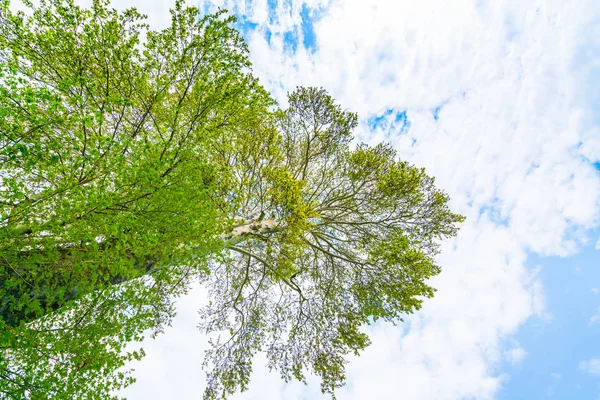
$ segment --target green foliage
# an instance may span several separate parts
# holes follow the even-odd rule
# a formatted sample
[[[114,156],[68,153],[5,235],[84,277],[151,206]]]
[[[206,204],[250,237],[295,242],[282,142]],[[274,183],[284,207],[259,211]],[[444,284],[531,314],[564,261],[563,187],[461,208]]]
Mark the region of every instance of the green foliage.
[[[174,316],[173,299],[186,292],[192,279],[202,279],[213,300],[202,312],[201,330],[222,333],[207,354],[208,381],[205,399],[219,398],[247,388],[256,352],[266,352],[269,368],[277,370],[284,380],[304,380],[307,371],[322,377],[322,392],[331,394],[344,383],[347,354],[358,354],[371,342],[361,327],[379,320],[394,322],[415,311],[435,290],[426,281],[441,271],[434,259],[441,241],[454,236],[463,217],[450,211],[447,196],[422,169],[398,160],[391,145],[351,146],[357,115],[342,109],[322,88],[300,88],[289,94],[287,110],[274,109],[274,102],[251,74],[246,45],[231,25],[233,18],[221,13],[205,16],[177,1],[169,28],[151,32],[137,10],[111,11],[106,0],[95,0],[89,9],[80,8],[71,0],[41,0],[31,16],[10,12],[8,0],[0,0],[0,394],[1,399],[107,399],[134,379],[121,367],[144,354],[125,345],[140,340],[148,331],[158,335]]]
[[[149,32],[140,14],[132,8],[121,13],[108,8],[108,1],[96,0],[90,9],[79,8],[73,1],[43,0],[29,15],[11,12],[7,0],[0,3],[0,352],[0,392],[11,398],[108,398],[112,389],[131,381],[116,370],[136,353],[121,353],[126,342],[140,339],[144,329],[161,330],[173,313],[168,299],[184,291],[190,276],[206,273],[206,256],[224,245],[217,237],[226,222],[214,197],[229,172],[215,162],[211,150],[232,126],[240,126],[245,120],[265,112],[273,101],[250,74],[246,45],[223,13],[201,17],[197,8],[185,8],[177,1],[170,28]],[[78,366],[82,359],[86,364],[86,372]],[[140,34],[146,33],[146,42],[140,43]]]
[[[396,152],[388,145],[350,147],[351,132],[357,123],[356,115],[342,110],[323,89],[299,88],[289,95],[289,109],[275,112],[280,139],[271,141],[273,148],[263,147],[253,155],[256,163],[251,166],[231,162],[231,168],[252,179],[232,184],[232,199],[242,195],[253,206],[231,211],[239,215],[261,215],[277,222],[276,228],[266,231],[252,230],[244,240],[230,245],[231,255],[212,270],[206,286],[211,290],[211,304],[203,310],[202,329],[207,332],[225,331],[230,333],[224,339],[214,341],[205,361],[209,371],[205,399],[221,398],[248,387],[252,358],[258,351],[266,352],[269,368],[278,370],[285,381],[296,379],[303,381],[306,370],[322,377],[322,392],[331,394],[344,383],[344,367],[348,353],[357,354],[371,342],[360,328],[380,319],[393,322],[420,308],[424,298],[433,297],[434,289],[427,285],[427,279],[441,272],[434,259],[441,240],[455,235],[462,218],[448,209],[448,197],[434,186],[434,180],[421,169],[396,159]]]

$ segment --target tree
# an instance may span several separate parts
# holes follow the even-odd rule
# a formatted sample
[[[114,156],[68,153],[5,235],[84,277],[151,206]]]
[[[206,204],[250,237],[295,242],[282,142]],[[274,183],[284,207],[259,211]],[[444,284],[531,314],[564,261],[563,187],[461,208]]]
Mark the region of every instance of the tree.
[[[439,241],[456,234],[456,226],[463,218],[447,209],[448,197],[434,186],[434,181],[424,170],[396,160],[396,152],[388,145],[350,147],[353,129],[357,124],[357,115],[341,109],[323,89],[299,88],[288,96],[289,108],[275,113],[272,130],[261,133],[262,141],[250,140],[257,133],[250,131],[239,132],[233,155],[224,150],[223,162],[236,172],[227,203],[231,212],[244,223],[227,247],[229,251],[211,271],[207,285],[211,290],[211,304],[203,311],[201,327],[207,332],[229,331],[227,339],[214,342],[206,360],[210,368],[206,398],[214,398],[246,388],[250,378],[252,356],[258,351],[266,351],[270,368],[279,371],[286,381],[293,378],[303,381],[306,368],[321,377],[323,392],[333,395],[335,389],[343,385],[345,357],[349,353],[357,354],[370,343],[360,327],[378,320],[395,321],[419,308],[423,298],[432,297],[435,291],[425,281],[441,271],[434,261]]]
[[[246,45],[231,25],[232,18],[219,14],[199,18],[198,10],[177,3],[169,29],[148,32],[141,15],[132,9],[121,13],[108,9],[107,1],[95,1],[91,9],[82,9],[70,1],[42,1],[29,17],[11,12],[7,1],[0,2],[0,180],[0,344],[4,357],[0,357],[0,391],[13,398],[76,398],[84,393],[102,398],[127,377],[118,375],[117,368],[136,353],[120,356],[123,346],[149,328],[160,329],[171,316],[169,297],[185,289],[186,278],[206,269],[206,255],[223,247],[219,237],[224,222],[213,198],[222,172],[210,153],[211,143],[222,139],[228,125],[240,126],[264,114],[273,101],[250,74]],[[147,31],[143,46],[138,38]],[[111,284],[128,281],[116,288]],[[151,273],[151,278],[138,278]]]
[[[0,362],[1,390],[10,398],[109,398],[112,390],[133,381],[118,368],[141,352],[122,353],[125,343],[140,339],[147,328],[159,333],[175,312],[171,299],[185,291],[191,279],[202,278],[211,295],[211,304],[202,311],[202,331],[223,332],[225,339],[215,341],[204,362],[208,369],[207,400],[247,389],[253,354],[265,350],[271,367],[285,378],[303,380],[306,369],[322,377],[322,392],[333,394],[343,384],[346,355],[365,349],[370,340],[359,328],[376,320],[397,321],[420,307],[422,300],[435,294],[425,281],[440,271],[434,260],[440,241],[455,235],[462,217],[449,211],[447,197],[424,171],[398,159],[390,145],[350,145],[358,116],[341,108],[322,88],[299,88],[288,96],[289,108],[280,110],[252,75],[244,42],[222,13],[201,17],[198,9],[175,4],[171,27],[159,32],[149,31],[135,9],[118,13],[99,0],[87,11],[69,1],[43,0],[31,17],[11,13],[5,0],[1,9],[0,151],[2,187],[0,210],[0,344],[6,355]],[[147,41],[139,42],[140,33],[147,31]]]

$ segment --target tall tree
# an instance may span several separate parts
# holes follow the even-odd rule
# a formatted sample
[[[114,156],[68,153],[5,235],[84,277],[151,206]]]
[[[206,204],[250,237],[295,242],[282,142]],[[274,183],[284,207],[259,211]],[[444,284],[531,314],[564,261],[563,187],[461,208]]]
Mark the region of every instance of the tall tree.
[[[211,143],[222,140],[229,124],[240,127],[264,114],[273,101],[251,74],[246,45],[223,13],[201,17],[197,8],[184,8],[180,0],[173,11],[171,27],[149,32],[137,10],[110,11],[107,1],[95,1],[90,9],[79,8],[73,1],[45,0],[30,6],[31,16],[11,12],[8,1],[0,1],[0,352],[0,390],[13,398],[33,398],[93,396],[104,399],[115,382],[128,382],[116,370],[131,355],[121,356],[123,346],[149,328],[161,328],[172,314],[168,298],[185,288],[185,279],[206,269],[206,255],[222,248],[221,232],[225,223],[213,197],[222,174],[210,151]],[[140,43],[140,33],[146,33],[145,43]],[[152,272],[151,280],[138,278]],[[111,284],[129,281],[115,289]],[[186,267],[162,268],[169,265]]]
[[[213,342],[205,363],[209,368],[206,398],[212,399],[246,389],[250,376],[253,355],[260,350],[266,352],[269,368],[277,370],[286,381],[293,378],[304,381],[304,371],[308,370],[322,378],[322,391],[332,395],[344,382],[344,367],[347,354],[356,354],[370,343],[360,327],[378,320],[395,321],[419,308],[424,298],[433,297],[434,291],[425,281],[441,271],[434,260],[440,241],[455,235],[462,217],[449,211],[447,195],[435,188],[433,179],[422,169],[397,160],[396,153],[388,144],[351,148],[352,130],[357,126],[357,115],[341,109],[323,89],[299,88],[288,96],[289,108],[275,113],[270,129],[259,132],[242,129],[234,136],[238,142],[218,153],[234,173],[226,199],[229,213],[239,218],[239,223],[227,237],[227,250],[206,280],[211,293],[211,304],[203,310],[201,327],[205,332],[226,331],[226,338]]]
[[[395,321],[419,308],[423,299],[435,293],[426,280],[440,271],[434,260],[440,241],[455,235],[462,217],[449,211],[447,197],[424,171],[398,159],[390,145],[350,145],[358,116],[341,108],[322,88],[299,88],[289,95],[287,110],[273,110],[273,101],[252,76],[245,44],[223,13],[201,17],[199,11],[177,2],[169,29],[149,32],[135,9],[120,13],[108,9],[108,1],[96,0],[90,10],[77,7],[72,1],[43,0],[30,17],[10,12],[7,0],[2,0],[0,28],[0,117],[0,222],[0,347],[6,356],[0,359],[1,391],[9,398],[109,398],[112,391],[133,381],[118,369],[128,360],[141,357],[141,352],[122,352],[126,343],[141,339],[146,329],[159,333],[174,314],[172,298],[186,291],[190,279],[202,278],[213,300],[202,312],[201,330],[223,333],[223,339],[215,341],[205,361],[208,371],[207,400],[248,388],[253,354],[265,350],[271,367],[286,380],[303,378],[308,369],[322,378],[322,391],[332,394],[343,384],[346,355],[363,350],[370,342],[360,327],[378,320]],[[145,43],[139,41],[140,33],[147,31]]]

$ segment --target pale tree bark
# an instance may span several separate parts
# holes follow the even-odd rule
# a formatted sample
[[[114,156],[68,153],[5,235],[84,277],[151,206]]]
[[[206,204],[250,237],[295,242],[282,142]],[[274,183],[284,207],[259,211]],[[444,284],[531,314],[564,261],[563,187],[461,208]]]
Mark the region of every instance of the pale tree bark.
[[[285,221],[278,221],[274,219],[270,219],[262,220],[261,216],[251,215],[238,224],[233,226],[229,232],[222,233],[219,238],[222,242],[222,249],[226,249],[231,246],[241,243],[254,234],[266,235],[275,233],[287,227]],[[0,317],[10,326],[18,326],[21,321],[30,322],[37,316],[24,314],[12,310],[10,304],[9,295],[18,296],[23,294],[9,292],[4,299],[0,299]],[[136,270],[140,272],[136,279],[146,275],[150,275],[155,273],[162,268],[169,268],[171,265],[157,265],[155,260],[151,257],[146,257],[141,264],[136,266]],[[37,297],[42,308],[52,310],[51,312],[58,311],[62,305],[55,301],[47,303],[45,293],[38,293]],[[73,301],[86,294],[80,293],[75,286],[66,291],[64,299],[65,302]],[[0,277],[0,287],[3,287],[3,282],[20,273],[18,267],[8,265],[9,275],[8,279]],[[114,276],[109,279],[108,285],[117,285],[123,283],[132,278],[127,278],[120,276]],[[32,257],[36,251],[28,250],[30,251],[23,251],[23,257]],[[20,227],[21,235],[28,235],[31,229]],[[69,248],[62,249],[67,256]],[[185,246],[185,243],[180,243],[179,247]]]

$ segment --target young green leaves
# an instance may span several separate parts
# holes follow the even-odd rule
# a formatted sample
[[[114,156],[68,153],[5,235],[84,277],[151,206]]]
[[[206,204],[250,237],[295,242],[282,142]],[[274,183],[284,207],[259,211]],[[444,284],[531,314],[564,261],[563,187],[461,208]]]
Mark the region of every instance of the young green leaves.
[[[463,218],[448,209],[446,195],[434,187],[433,180],[423,170],[397,160],[395,151],[388,145],[350,147],[353,129],[357,123],[356,115],[341,109],[323,89],[299,88],[289,95],[289,109],[276,112],[275,126],[280,139],[271,141],[273,148],[263,148],[252,156],[257,160],[253,165],[231,162],[230,167],[245,178],[232,186],[231,197],[243,196],[253,209],[238,208],[234,213],[241,216],[246,212],[265,216],[280,224],[268,232],[250,231],[244,240],[228,247],[230,254],[213,269],[207,283],[211,291],[211,304],[204,310],[201,326],[206,332],[225,331],[230,333],[224,341],[215,341],[206,361],[209,372],[205,398],[210,399],[228,395],[248,386],[253,355],[260,351],[266,352],[270,368],[278,371],[285,380],[304,380],[304,372],[308,370],[322,378],[322,391],[331,394],[344,383],[344,367],[348,353],[356,354],[369,344],[369,338],[360,330],[363,325],[381,319],[393,322],[419,308],[423,298],[433,296],[434,289],[427,285],[426,280],[440,271],[433,258],[440,240],[453,236]]]
[[[186,8],[177,0],[170,27],[160,31],[149,31],[140,14],[132,9],[120,12],[110,9],[106,0],[95,0],[89,10],[77,6],[73,0],[42,0],[35,6],[27,1],[31,14],[13,13],[7,0],[0,1],[0,355],[0,391],[16,396],[75,398],[80,395],[110,398],[110,389],[129,382],[115,371],[129,355],[120,352],[128,341],[140,338],[145,329],[161,330],[173,313],[168,299],[183,292],[191,276],[207,273],[207,255],[223,247],[220,237],[226,226],[218,196],[228,173],[215,159],[212,149],[232,126],[239,127],[246,120],[264,112],[273,102],[250,73],[246,45],[224,13],[202,16],[196,7]]]

